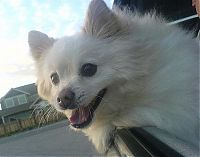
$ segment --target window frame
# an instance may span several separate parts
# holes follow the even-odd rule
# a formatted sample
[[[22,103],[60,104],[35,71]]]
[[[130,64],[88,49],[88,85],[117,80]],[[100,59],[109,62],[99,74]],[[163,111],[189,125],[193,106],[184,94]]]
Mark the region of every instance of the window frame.
[[[25,94],[20,95],[16,96],[18,101],[18,104],[21,105],[28,103],[28,102],[27,98]],[[22,102],[21,103],[20,97],[23,98],[21,97],[26,98],[24,100],[26,101]]]
[[[15,106],[15,104],[13,98],[15,97],[9,97],[11,98],[6,98],[4,102],[5,102],[5,108],[10,108]],[[12,104],[14,105],[10,105],[9,106],[8,101],[12,101]]]

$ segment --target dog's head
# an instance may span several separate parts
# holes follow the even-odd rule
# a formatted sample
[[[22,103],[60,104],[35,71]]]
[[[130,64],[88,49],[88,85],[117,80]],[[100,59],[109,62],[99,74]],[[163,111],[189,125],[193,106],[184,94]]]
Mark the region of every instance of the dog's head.
[[[36,62],[38,81],[37,83],[38,87],[38,92],[41,97],[47,100],[56,107],[56,109],[67,114],[72,126],[76,128],[85,128],[92,121],[94,114],[105,100],[108,93],[112,94],[110,90],[111,86],[115,84],[114,90],[120,90],[116,87],[121,83],[120,81],[129,79],[128,71],[133,65],[124,61],[130,56],[123,55],[124,48],[123,47],[123,43],[121,43],[128,33],[126,27],[119,21],[117,16],[110,10],[102,0],[93,0],[90,4],[87,13],[84,25],[82,31],[73,36],[56,39],[51,38],[41,32],[35,31],[30,31],[28,41],[33,57]]]

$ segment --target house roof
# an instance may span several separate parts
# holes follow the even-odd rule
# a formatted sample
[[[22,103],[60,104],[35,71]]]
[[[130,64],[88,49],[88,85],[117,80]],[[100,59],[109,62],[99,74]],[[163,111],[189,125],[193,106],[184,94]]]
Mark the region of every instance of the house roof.
[[[31,83],[33,84],[30,84],[22,86],[15,88],[13,89],[15,90],[22,91],[20,92],[25,92],[31,95],[37,93],[37,91],[35,83]]]
[[[32,95],[37,93],[37,89],[35,83],[31,83],[33,84],[30,84],[14,88],[12,88],[6,93],[4,97],[3,96],[1,100],[8,97],[12,97],[23,93],[23,94]]]

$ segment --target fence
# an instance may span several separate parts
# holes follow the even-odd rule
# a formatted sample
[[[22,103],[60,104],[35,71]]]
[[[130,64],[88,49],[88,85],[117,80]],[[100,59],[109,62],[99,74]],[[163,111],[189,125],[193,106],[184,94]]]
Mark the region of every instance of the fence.
[[[61,120],[66,119],[66,117],[62,115],[58,115],[57,117],[52,116],[52,117],[39,116],[35,117],[34,116],[28,119],[20,120],[13,121],[5,124],[1,124],[0,127],[0,137],[5,136],[7,136],[15,133],[18,132],[26,130],[33,128],[40,127],[43,125],[45,125],[56,122]]]

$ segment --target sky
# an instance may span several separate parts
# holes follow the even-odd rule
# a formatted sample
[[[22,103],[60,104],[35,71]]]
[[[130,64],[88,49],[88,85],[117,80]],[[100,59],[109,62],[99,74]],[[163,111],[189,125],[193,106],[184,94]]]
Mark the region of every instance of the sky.
[[[37,30],[45,33],[55,38],[58,38],[65,35],[72,35],[81,28],[86,10],[90,1],[91,0],[0,0],[0,98],[4,96],[9,90],[9,89],[28,84],[36,82],[35,71],[33,61],[30,54],[27,39],[28,32],[31,30]],[[112,7],[113,0],[104,0],[111,9],[111,5]]]

